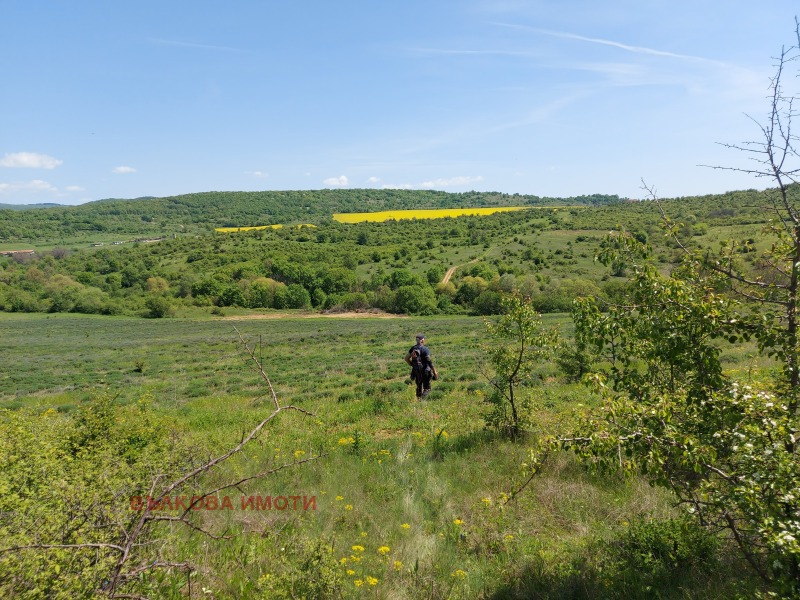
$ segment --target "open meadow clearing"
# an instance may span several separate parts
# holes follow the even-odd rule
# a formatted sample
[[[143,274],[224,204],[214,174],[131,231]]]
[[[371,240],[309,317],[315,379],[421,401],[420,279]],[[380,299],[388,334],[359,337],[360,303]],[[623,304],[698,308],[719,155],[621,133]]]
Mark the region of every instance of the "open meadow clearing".
[[[192,461],[225,453],[274,409],[273,399],[233,328],[238,329],[269,376],[280,404],[292,404],[311,414],[283,412],[241,452],[196,482],[198,491],[295,462],[303,463],[217,493],[213,511],[208,504],[195,514],[199,526],[231,539],[218,540],[168,521],[157,525],[158,556],[196,565],[190,576],[177,568],[139,574],[135,590],[155,597],[180,598],[203,588],[218,598],[330,597],[429,598],[540,598],[649,597],[654,588],[663,598],[726,598],[752,589],[753,581],[741,577],[735,557],[692,531],[666,530],[659,519],[678,515],[668,494],[636,477],[601,477],[588,472],[567,452],[554,456],[535,480],[510,503],[507,496],[524,483],[528,450],[540,435],[557,431],[575,412],[600,401],[585,385],[566,382],[554,363],[542,364],[526,392],[532,402],[528,420],[530,433],[523,442],[510,442],[485,428],[483,396],[488,392],[480,344],[487,334],[482,319],[465,316],[387,319],[161,319],[5,314],[0,319],[5,358],[0,395],[4,427],[20,427],[19,442],[39,431],[38,448],[54,448],[102,398],[112,399],[113,411],[105,416],[104,435],[112,436],[135,423],[147,423],[154,438],[160,427],[169,432],[159,458],[166,465],[182,456]],[[441,377],[427,401],[416,401],[403,358],[417,331],[424,331]],[[109,475],[95,481],[97,497],[114,487],[111,504],[130,519],[130,498],[146,497],[150,472],[142,483],[121,483]],[[64,553],[54,558],[61,575],[47,579],[47,562],[39,564],[45,591],[83,564]],[[680,559],[648,554],[647,544],[663,537],[682,549]],[[2,523],[6,537],[18,534],[26,519]],[[66,476],[41,478],[36,489],[41,494]],[[553,314],[545,322],[570,331],[569,319]],[[745,353],[731,357],[730,369],[747,366]],[[642,555],[627,553],[632,544],[645,544]],[[21,423],[14,419],[27,414],[32,419]]]

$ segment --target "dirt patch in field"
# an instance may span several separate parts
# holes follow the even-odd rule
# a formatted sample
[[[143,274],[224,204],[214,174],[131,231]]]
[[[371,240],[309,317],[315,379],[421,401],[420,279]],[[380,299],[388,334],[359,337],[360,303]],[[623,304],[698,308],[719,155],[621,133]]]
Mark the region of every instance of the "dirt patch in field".
[[[313,312],[305,313],[273,313],[242,315],[236,315],[219,317],[220,320],[249,320],[272,319],[295,318],[378,318],[386,319],[407,318],[407,315],[393,314],[380,311],[370,312],[359,312],[351,311],[349,312],[342,312],[320,313]]]

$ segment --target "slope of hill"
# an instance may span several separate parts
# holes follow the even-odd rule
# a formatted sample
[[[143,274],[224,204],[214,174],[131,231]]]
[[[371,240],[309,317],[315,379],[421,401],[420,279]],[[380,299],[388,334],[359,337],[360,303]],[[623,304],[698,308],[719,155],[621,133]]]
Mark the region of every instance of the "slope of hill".
[[[56,203],[47,203],[25,204],[10,204],[0,203],[0,210],[28,210],[46,208],[50,208],[61,207],[65,205],[63,205]]]
[[[99,233],[108,236],[155,237],[167,235],[210,233],[214,228],[297,223],[320,223],[329,220],[333,213],[407,209],[576,204],[589,206],[607,204],[619,201],[618,196],[596,195],[562,199],[483,192],[452,193],[422,190],[390,190],[354,189],[340,190],[238,192],[208,192],[161,198],[146,198],[131,200],[103,200],[75,206],[20,212],[3,211],[0,221],[0,242],[33,242],[59,244],[70,243],[80,238],[95,239]]]
[[[376,308],[399,313],[469,312],[487,314],[498,311],[501,294],[516,290],[532,298],[539,312],[566,312],[577,295],[592,295],[610,299],[619,294],[626,266],[620,265],[610,271],[593,259],[608,231],[622,227],[653,246],[656,261],[666,270],[677,260],[676,251],[659,229],[660,211],[654,202],[618,202],[615,197],[600,197],[606,204],[591,206],[591,199],[573,199],[571,204],[487,216],[349,224],[333,222],[329,212],[394,207],[465,205],[534,202],[534,197],[431,192],[340,190],[334,191],[237,194],[210,193],[170,198],[129,201],[105,201],[82,207],[5,213],[0,228],[19,234],[28,231],[34,251],[0,258],[0,310],[146,314],[160,317],[175,310],[230,307],[234,309],[335,308],[350,310]],[[665,200],[661,205],[680,226],[680,237],[711,249],[730,236],[752,240],[752,247],[764,250],[769,241],[758,234],[766,218],[758,212],[770,193],[751,190],[714,196]],[[259,223],[259,219],[281,222],[318,223],[314,228],[289,228],[221,234],[213,233],[213,226]],[[142,238],[162,240],[158,244],[130,243]]]

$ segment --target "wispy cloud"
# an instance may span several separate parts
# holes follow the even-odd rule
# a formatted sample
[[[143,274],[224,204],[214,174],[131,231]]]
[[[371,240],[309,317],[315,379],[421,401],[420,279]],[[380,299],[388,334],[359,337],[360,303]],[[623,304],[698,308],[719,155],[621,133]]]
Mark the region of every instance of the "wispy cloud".
[[[41,180],[32,180],[27,182],[5,183],[0,183],[0,193],[31,192],[48,192],[57,193],[58,189],[48,182]]]
[[[424,182],[418,187],[427,188],[443,188],[463,186],[484,181],[482,176],[458,176],[450,178],[441,178]]]
[[[53,169],[61,165],[63,161],[45,154],[26,152],[19,152],[17,153],[9,153],[5,154],[4,158],[0,160],[0,166],[11,168],[32,168]]]
[[[137,171],[135,168],[128,166],[119,166],[112,169],[113,173],[118,174],[127,174],[134,173]]]
[[[81,192],[85,191],[85,187],[74,185],[70,185],[72,186],[66,186],[65,189],[68,192]]]
[[[726,63],[708,58],[660,50],[641,46],[635,46],[612,40],[592,37],[571,33],[537,28],[523,25],[506,23],[494,23],[497,25],[510,28],[528,31],[542,35],[585,42],[595,44],[613,47],[633,53],[642,54],[699,62],[703,62],[720,66],[728,66]]]
[[[348,177],[344,175],[337,177],[333,177],[323,180],[323,184],[334,187],[343,187],[348,185],[349,183]]]
[[[449,178],[439,178],[415,184],[409,183],[401,183],[397,184],[387,183],[381,186],[382,189],[440,189],[466,186],[482,182],[485,179],[481,176],[458,176]]]
[[[264,178],[269,176],[269,174],[265,172],[256,170],[258,171],[251,171],[246,173],[250,175],[257,178]]]

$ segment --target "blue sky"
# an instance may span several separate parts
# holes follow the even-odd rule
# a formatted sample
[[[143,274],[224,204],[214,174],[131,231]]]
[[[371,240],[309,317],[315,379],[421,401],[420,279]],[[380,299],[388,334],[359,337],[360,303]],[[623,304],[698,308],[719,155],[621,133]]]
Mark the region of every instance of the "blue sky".
[[[793,42],[796,3],[780,0],[630,0],[294,1],[139,0],[124,2],[76,0],[0,0],[0,77],[0,203],[56,202],[70,205],[110,197],[164,196],[201,191],[389,187],[454,191],[482,190],[564,197],[597,192],[643,198],[642,178],[663,198],[769,186],[768,181],[697,165],[748,166],[746,157],[721,145],[759,139],[759,131],[748,115],[763,122],[774,55]]]

